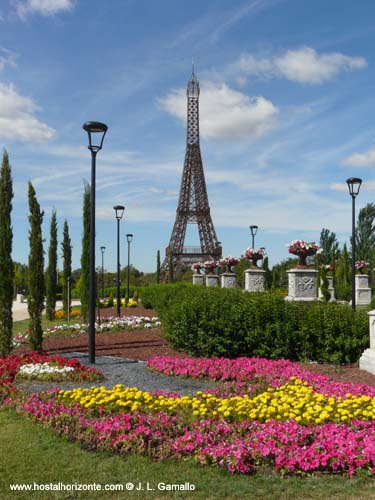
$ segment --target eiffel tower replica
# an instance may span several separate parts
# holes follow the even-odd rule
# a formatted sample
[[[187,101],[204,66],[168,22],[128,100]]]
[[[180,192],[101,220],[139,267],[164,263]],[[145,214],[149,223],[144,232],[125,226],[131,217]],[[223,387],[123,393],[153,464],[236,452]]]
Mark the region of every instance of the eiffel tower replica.
[[[199,83],[194,72],[193,64],[192,75],[187,87],[187,137],[185,159],[180,189],[178,206],[176,212],[176,218],[161,270],[166,274],[171,260],[174,273],[191,266],[194,262],[209,260],[216,260],[222,256],[221,244],[218,240],[211,217],[200,149],[199,138]],[[199,247],[184,246],[187,224],[196,224],[198,228],[200,243]]]

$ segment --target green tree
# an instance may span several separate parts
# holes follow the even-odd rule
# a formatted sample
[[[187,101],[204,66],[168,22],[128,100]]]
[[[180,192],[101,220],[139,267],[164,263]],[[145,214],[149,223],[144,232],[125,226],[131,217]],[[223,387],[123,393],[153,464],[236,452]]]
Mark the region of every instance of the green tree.
[[[20,293],[24,294],[27,286],[27,274],[28,272],[27,267],[25,264],[17,263],[19,262],[14,262],[14,284],[15,292],[16,294]]]
[[[172,248],[170,248],[168,259],[168,281],[169,283],[173,283],[174,281],[174,270]]]
[[[265,272],[265,289],[270,289],[272,285],[272,273],[269,267],[269,259],[267,256],[263,258],[262,268]]]
[[[364,260],[369,261],[372,265],[373,252],[375,245],[375,203],[369,203],[359,211],[358,219],[355,232],[356,246],[356,260]]]
[[[156,278],[156,283],[159,284],[160,282],[160,271],[161,267],[160,256],[160,250],[157,250],[157,261]]]
[[[57,223],[56,212],[54,209],[52,213],[50,229],[50,242],[48,254],[48,266],[46,276],[46,314],[49,320],[53,320],[56,307],[57,283],[57,244],[58,246],[57,237]]]
[[[13,191],[11,172],[11,168],[7,152],[4,149],[2,164],[0,174],[0,354],[9,354],[12,344],[12,327],[13,323],[12,316],[13,290],[13,263],[11,255],[12,251],[13,234],[11,223],[11,218]]]
[[[323,228],[320,235],[320,241],[319,245],[322,249],[322,251],[319,255],[320,260],[321,264],[327,265],[329,264],[333,265],[337,258],[339,251],[339,243],[337,239],[336,234],[328,229]]]
[[[88,322],[89,302],[89,288],[90,266],[90,193],[90,186],[86,181],[84,185],[83,204],[83,230],[82,243],[81,266],[80,289],[81,315],[84,322]]]
[[[66,319],[70,310],[71,302],[71,290],[70,292],[72,270],[71,266],[72,254],[72,249],[71,242],[69,234],[69,229],[67,221],[65,219],[63,230],[62,252],[63,262],[63,308]]]
[[[37,351],[41,351],[42,348],[43,334],[41,322],[41,318],[44,305],[44,258],[42,234],[42,225],[44,213],[41,209],[37,201],[36,194],[31,182],[28,183],[29,219],[30,225],[29,238],[30,248],[28,264],[28,311],[30,318],[29,326],[30,336],[30,342],[33,348]]]

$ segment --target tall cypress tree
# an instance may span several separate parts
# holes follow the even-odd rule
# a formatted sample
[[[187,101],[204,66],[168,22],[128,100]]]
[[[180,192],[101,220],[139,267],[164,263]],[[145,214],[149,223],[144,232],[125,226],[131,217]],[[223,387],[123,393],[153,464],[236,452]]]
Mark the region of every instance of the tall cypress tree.
[[[11,351],[12,337],[12,313],[13,291],[13,262],[11,258],[13,234],[11,224],[11,218],[13,191],[12,186],[11,169],[7,152],[4,150],[0,176],[0,354],[7,354]]]
[[[83,207],[83,232],[82,243],[81,266],[80,291],[81,311],[81,317],[84,322],[88,322],[89,300],[89,283],[90,261],[90,204],[91,200],[90,195],[90,186],[87,182],[84,184]]]
[[[160,279],[161,273],[160,275],[161,269],[160,252],[160,250],[157,250],[157,261],[156,278],[156,283],[158,284],[160,283]]]
[[[71,242],[69,234],[69,229],[67,221],[65,219],[63,230],[62,252],[63,262],[63,308],[66,319],[68,316],[68,311],[70,310],[71,302],[71,295],[70,291],[72,270],[71,267],[72,253],[72,249]],[[68,289],[69,291],[69,298],[68,295]]]
[[[37,202],[36,193],[30,181],[28,187],[29,214],[30,229],[29,234],[30,250],[28,264],[28,287],[29,291],[28,298],[28,311],[30,318],[29,326],[30,334],[30,342],[33,348],[38,351],[42,350],[43,331],[42,330],[41,319],[44,301],[44,258],[42,234],[42,225],[44,213]]]
[[[56,212],[57,211],[53,210],[51,219],[50,232],[50,242],[48,256],[48,266],[46,276],[46,314],[49,320],[53,320],[56,306],[57,282],[57,223]]]

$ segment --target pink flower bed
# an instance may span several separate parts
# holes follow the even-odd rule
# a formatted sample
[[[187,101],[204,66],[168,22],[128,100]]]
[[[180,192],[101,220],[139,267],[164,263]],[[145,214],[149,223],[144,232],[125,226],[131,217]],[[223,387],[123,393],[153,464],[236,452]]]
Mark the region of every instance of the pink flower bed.
[[[255,421],[234,422],[230,423],[220,420],[202,420],[198,422],[184,422],[180,416],[171,416],[161,413],[151,415],[138,412],[114,414],[107,414],[99,411],[99,415],[95,416],[78,405],[66,406],[57,400],[56,392],[42,395],[31,395],[26,401],[8,400],[8,405],[16,407],[18,411],[30,416],[41,425],[52,428],[60,434],[80,442],[91,449],[111,451],[121,454],[136,453],[149,456],[155,459],[183,459],[187,457],[193,458],[202,465],[214,464],[227,469],[233,473],[249,473],[255,471],[257,466],[269,466],[286,473],[299,472],[346,472],[352,476],[360,467],[375,473],[375,422],[354,421],[349,425],[328,423],[318,426],[302,426],[293,421],[280,422],[272,421],[262,424]]]
[[[250,419],[230,422],[218,418],[193,420],[185,419],[180,415],[169,415],[163,412],[151,413],[136,411],[122,411],[115,414],[102,408],[88,409],[76,403],[69,404],[61,402],[57,391],[7,398],[4,405],[32,418],[36,422],[81,443],[88,449],[105,450],[125,455],[131,453],[147,455],[156,460],[192,458],[202,465],[214,465],[228,469],[232,473],[252,473],[260,466],[267,466],[284,473],[312,472],[345,473],[352,475],[361,468],[375,474],[375,420],[366,421],[354,419],[347,423],[331,423],[302,425],[291,419],[282,421],[270,420],[264,423]],[[331,382],[327,377],[311,373],[296,363],[253,358],[225,359],[208,359],[178,358],[165,356],[151,358],[147,364],[153,369],[169,375],[189,376],[197,378],[209,378],[228,383],[243,390],[261,383],[274,387],[284,384],[293,376],[307,382],[321,393],[344,397],[347,393],[375,397],[375,389],[366,385]],[[12,360],[7,363],[14,367],[20,361]],[[3,358],[0,367],[6,364]]]
[[[305,369],[297,363],[286,360],[270,360],[262,358],[243,358],[232,359],[222,358],[204,359],[185,357],[187,358],[177,358],[173,356],[156,356],[149,359],[147,363],[150,368],[169,376],[180,376],[196,378],[206,378],[224,382],[233,382],[230,386],[232,392],[236,388],[243,394],[243,388],[247,389],[249,384],[253,384],[261,381],[270,387],[277,387],[287,382],[293,376],[309,384],[318,392],[328,396],[340,396],[345,398],[348,393],[358,396],[365,395],[375,398],[375,388],[367,385],[351,383],[335,382],[323,375],[315,374]]]

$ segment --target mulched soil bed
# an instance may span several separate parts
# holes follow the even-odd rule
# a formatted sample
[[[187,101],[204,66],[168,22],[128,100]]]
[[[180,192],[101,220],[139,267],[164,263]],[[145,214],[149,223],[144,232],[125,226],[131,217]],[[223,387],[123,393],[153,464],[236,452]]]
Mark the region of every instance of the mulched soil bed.
[[[100,333],[96,335],[96,355],[108,355],[137,360],[146,360],[153,356],[160,355],[172,355],[184,357],[184,353],[179,352],[172,348],[162,335],[160,328],[140,329],[128,331]],[[339,366],[324,364],[306,363],[303,367],[316,373],[324,374],[333,380],[365,384],[375,386],[375,376],[360,369],[354,364]],[[43,343],[43,349],[46,354],[59,354],[71,352],[88,353],[88,334],[83,335],[52,337],[46,338]],[[122,316],[156,316],[156,312],[139,307],[128,309],[122,308],[121,312]],[[116,316],[116,309],[101,309],[101,318]],[[18,348],[16,353],[27,352],[26,347]]]

